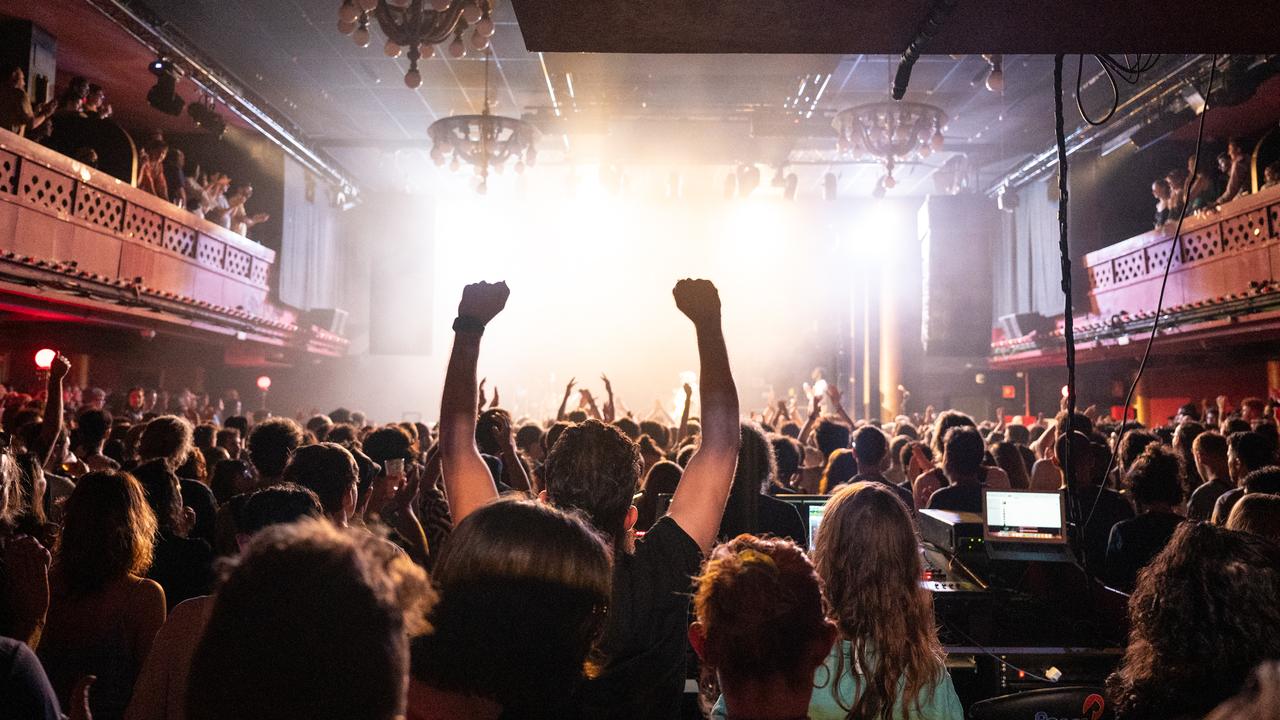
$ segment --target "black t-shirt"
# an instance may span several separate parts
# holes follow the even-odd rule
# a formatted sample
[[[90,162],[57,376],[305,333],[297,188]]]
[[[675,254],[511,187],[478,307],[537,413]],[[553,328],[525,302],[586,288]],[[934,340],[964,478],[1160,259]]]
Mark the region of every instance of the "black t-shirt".
[[[213,553],[208,543],[199,539],[181,537],[168,532],[162,532],[155,546],[154,561],[146,576],[160,584],[165,593],[167,607],[169,611],[180,602],[194,597],[210,594],[213,577],[212,567]]]
[[[1134,517],[1133,508],[1125,498],[1113,490],[1096,486],[1078,491],[1076,495],[1079,504],[1078,521],[1085,524],[1082,541],[1077,549],[1083,554],[1086,565],[1094,575],[1105,570],[1107,547],[1111,531],[1116,524]],[[1068,508],[1068,517],[1072,516],[1070,508]]]
[[[763,494],[758,498],[757,514],[759,534],[770,534],[776,537],[788,538],[803,548],[807,546],[808,534],[805,522],[797,508],[793,505]]]
[[[930,496],[928,504],[929,509],[943,510],[957,512],[981,513],[983,509],[983,485],[978,482],[962,482],[951,484],[936,491]]]
[[[692,577],[700,572],[702,555],[699,547],[670,516],[664,516],[637,542],[634,554],[621,554],[615,558],[613,598],[601,647],[606,659],[602,675],[583,684],[576,697],[583,717],[595,719],[679,719],[685,676],[685,656]]]
[[[1187,513],[1188,519],[1203,521],[1209,520],[1213,513],[1215,505],[1219,497],[1233,488],[1224,482],[1209,481],[1203,483],[1193,491],[1188,504]]]
[[[898,484],[893,483],[882,475],[878,474],[859,474],[854,476],[851,482],[878,482],[896,493],[904,503],[908,510],[914,510],[914,499],[911,491],[903,486]]]
[[[23,642],[6,637],[0,637],[0,717],[27,720],[60,720],[61,714],[56,695],[37,657]]]
[[[1215,503],[1212,515],[1212,521],[1216,524],[1225,525],[1229,517],[1231,511],[1235,505],[1245,493],[1243,488],[1237,487],[1226,491],[1220,495]]]
[[[1138,572],[1149,563],[1166,545],[1183,518],[1175,513],[1151,512],[1117,523],[1111,530],[1105,558],[1106,577],[1115,587],[1126,590],[1132,589]]]
[[[198,481],[184,478],[180,480],[182,500],[184,506],[191,508],[196,517],[195,524],[188,533],[188,537],[201,539],[212,546],[216,538],[216,525],[217,505],[215,497],[209,487]]]

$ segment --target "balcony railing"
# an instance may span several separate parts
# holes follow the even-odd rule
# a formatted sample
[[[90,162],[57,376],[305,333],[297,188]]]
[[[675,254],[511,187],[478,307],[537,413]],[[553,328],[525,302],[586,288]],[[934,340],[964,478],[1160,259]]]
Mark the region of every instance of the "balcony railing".
[[[1089,306],[1075,318],[1077,346],[1088,356],[1121,349],[1149,333],[1154,321],[1167,265],[1168,276],[1158,320],[1162,335],[1190,338],[1208,334],[1233,334],[1262,339],[1260,331],[1280,333],[1280,188],[1270,188],[1228,203],[1216,211],[1188,217],[1178,238],[1174,238],[1174,223],[1085,255],[1084,262],[1089,280]],[[997,362],[1054,361],[1064,348],[1061,317],[1052,333],[1005,339],[993,345],[993,357]]]
[[[293,346],[311,353],[334,355],[345,353],[346,340],[319,328],[299,327],[298,313],[269,299],[276,252],[115,178],[12,133],[0,129],[0,291],[26,295],[26,307],[45,298],[64,304],[97,305],[95,312],[123,314],[142,310],[154,317],[279,346]]]
[[[1271,188],[1226,204],[1218,212],[1188,217],[1176,245],[1173,238],[1174,223],[1086,255],[1085,260],[1090,285],[1092,314],[1108,318],[1121,313],[1134,314],[1155,311],[1166,264],[1171,262],[1163,306],[1170,308],[1223,299],[1278,279],[1280,251],[1280,188]]]
[[[17,253],[54,261],[76,261],[80,269],[122,279],[142,277],[148,286],[229,307],[242,307],[250,311],[264,310],[276,252],[108,175],[16,135],[0,130],[0,247]]]

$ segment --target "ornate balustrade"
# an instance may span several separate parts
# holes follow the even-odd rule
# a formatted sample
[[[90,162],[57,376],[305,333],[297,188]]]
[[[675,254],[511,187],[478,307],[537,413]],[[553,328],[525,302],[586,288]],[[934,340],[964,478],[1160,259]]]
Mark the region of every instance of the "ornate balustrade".
[[[345,353],[347,340],[319,328],[298,326],[298,313],[269,299],[276,252],[72,159],[6,131],[0,129],[0,305],[32,311],[44,304],[81,307],[73,316],[87,317],[89,312],[105,321],[152,325],[157,319],[270,345],[335,356]]]
[[[1170,308],[1217,301],[1280,279],[1280,188],[1271,188],[1224,205],[1219,212],[1187,217],[1176,245],[1173,238],[1174,223],[1086,255],[1085,262],[1089,278],[1091,313],[1107,319],[1122,313],[1132,315],[1155,311],[1166,262],[1171,262],[1163,307]]]
[[[55,262],[75,262],[80,269],[108,277],[132,280],[139,277],[150,287],[230,308],[242,308],[256,314],[272,314],[267,298],[275,252],[112,177],[16,135],[0,130],[0,249]]]
[[[1233,336],[1254,342],[1280,335],[1280,188],[1271,188],[1226,204],[1216,211],[1186,218],[1181,235],[1174,239],[1174,223],[1085,255],[1084,263],[1089,279],[1089,305],[1075,317],[1077,347],[1084,361],[1137,352],[1154,322],[1167,263],[1168,278],[1159,319],[1160,331],[1166,341]],[[1045,365],[1058,363],[1065,348],[1061,316],[1050,333],[1001,340],[992,344],[992,363],[998,366]]]

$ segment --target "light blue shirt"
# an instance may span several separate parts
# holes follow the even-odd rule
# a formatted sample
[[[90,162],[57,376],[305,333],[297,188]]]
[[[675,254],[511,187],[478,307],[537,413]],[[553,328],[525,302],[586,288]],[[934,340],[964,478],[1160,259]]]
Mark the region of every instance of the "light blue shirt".
[[[810,720],[845,720],[849,709],[861,693],[865,682],[861,672],[856,672],[848,660],[850,642],[843,640],[835,645],[822,665],[816,671],[808,712]],[[938,682],[922,688],[915,702],[899,697],[894,709],[893,717],[914,720],[964,720],[964,712],[949,673],[944,668]],[[839,702],[833,692],[831,680],[840,666],[840,653],[844,654],[843,672],[838,682]],[[724,701],[722,696],[714,706],[712,716],[719,720],[726,718]]]

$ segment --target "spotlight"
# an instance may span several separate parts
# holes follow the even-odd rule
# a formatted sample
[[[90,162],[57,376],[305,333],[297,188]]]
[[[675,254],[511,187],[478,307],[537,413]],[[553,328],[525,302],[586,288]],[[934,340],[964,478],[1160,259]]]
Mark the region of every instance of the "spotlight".
[[[38,370],[46,371],[50,369],[57,355],[57,351],[53,349],[43,348],[36,352],[34,358],[35,365]]]
[[[148,103],[154,108],[167,114],[176,116],[180,114],[186,102],[176,93],[177,82],[181,72],[169,61],[165,59],[158,59],[149,64],[149,70],[158,77],[156,83],[147,94]]]
[[[798,186],[798,176],[794,173],[788,173],[784,179],[784,190],[783,194],[785,200],[794,200],[795,198]]]
[[[759,169],[753,164],[751,165],[740,165],[737,171],[737,180],[739,197],[746,198],[759,186],[761,177]]]
[[[206,98],[200,102],[192,102],[187,109],[189,115],[196,124],[209,132],[219,140],[226,131],[226,123],[216,111],[212,98]]]
[[[784,167],[780,165],[775,168],[775,172],[771,181],[771,187],[778,188],[784,188],[786,180],[785,181]]]
[[[824,175],[823,182],[823,194],[824,200],[833,201],[837,198],[838,181],[837,177],[833,172],[829,172]]]
[[[264,392],[268,391],[272,384],[272,380],[268,375],[264,375],[257,378],[256,383],[257,388]]]

